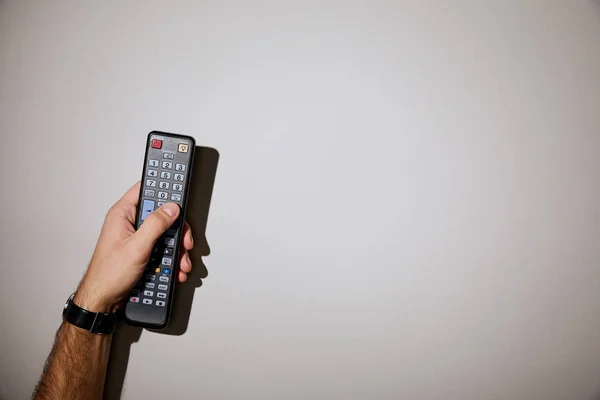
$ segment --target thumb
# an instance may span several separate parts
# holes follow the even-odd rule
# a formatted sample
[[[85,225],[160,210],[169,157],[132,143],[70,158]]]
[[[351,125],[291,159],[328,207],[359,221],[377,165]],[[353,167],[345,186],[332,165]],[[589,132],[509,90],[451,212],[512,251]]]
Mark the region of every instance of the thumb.
[[[173,225],[180,213],[180,207],[175,203],[167,203],[162,206],[150,214],[144,221],[140,227],[131,238],[134,244],[134,248],[147,250],[150,251],[152,247],[161,236],[165,232]]]

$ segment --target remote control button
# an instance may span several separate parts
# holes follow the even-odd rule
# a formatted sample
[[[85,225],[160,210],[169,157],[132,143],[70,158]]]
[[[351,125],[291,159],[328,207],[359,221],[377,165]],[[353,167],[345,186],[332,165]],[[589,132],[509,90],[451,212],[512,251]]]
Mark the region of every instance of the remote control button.
[[[146,219],[148,215],[149,215],[154,211],[154,207],[155,203],[153,200],[143,200],[142,212],[141,219],[142,221]],[[146,190],[145,192],[152,192],[152,196],[154,196],[154,191]],[[145,196],[149,194],[145,193]]]
[[[157,297],[160,298],[165,299],[167,294],[163,292],[157,292]]]
[[[174,180],[177,181],[183,181],[184,179],[184,175],[182,174],[174,174]]]
[[[161,171],[160,175],[161,179],[171,179],[171,173],[166,171]]]
[[[156,305],[162,307],[164,307],[166,303],[163,301],[156,301]]]
[[[176,168],[174,168],[178,171],[181,171],[182,172],[186,170],[186,166],[187,165],[178,163],[177,165],[176,163]]]
[[[139,299],[140,301],[139,297],[137,297],[133,296],[129,298],[130,302],[137,303],[139,303]]]
[[[164,255],[170,256],[168,255],[173,255],[174,251],[174,249],[172,248],[165,248],[164,251]]]
[[[171,266],[172,264],[172,259],[167,257],[163,257],[162,260],[162,264],[167,266]]]
[[[155,287],[155,283],[150,282],[146,282],[145,285],[145,287],[149,289],[153,289]]]
[[[158,201],[157,206],[160,207],[166,203],[164,202],[159,202]]]
[[[158,174],[157,170],[153,169],[148,169],[148,171],[147,175],[150,177],[157,177]]]
[[[172,169],[173,167],[173,163],[169,161],[163,161],[162,164],[162,168],[167,169]]]
[[[187,153],[190,146],[184,143],[179,143],[178,148],[178,152],[185,153]]]
[[[152,304],[152,300],[150,299],[143,299],[143,304],[151,305]]]
[[[162,199],[166,200],[168,197],[168,193],[166,192],[158,192],[158,198],[161,199]]]
[[[154,295],[154,292],[149,290],[145,290],[143,293],[144,296],[151,297]]]
[[[160,183],[159,181],[159,187],[162,189],[169,189],[169,185],[170,186],[168,182],[161,181]]]
[[[149,166],[152,167],[158,167],[159,165],[159,161],[154,159],[150,159],[148,163]]]
[[[171,273],[171,269],[169,268],[163,268],[162,272],[164,273],[162,274],[167,274],[167,275]]]
[[[172,159],[170,160],[174,159],[174,154],[168,153],[164,153],[163,156],[164,159]]]
[[[159,284],[158,287],[159,290],[163,290],[163,291],[168,289],[168,285],[163,284]]]
[[[155,270],[156,273],[160,273],[161,270],[158,266]]]
[[[181,184],[173,184],[173,190],[178,191],[182,191],[183,187],[183,185]]]
[[[144,196],[149,197],[154,197],[155,193],[155,191],[150,189],[145,189],[144,194]]]
[[[151,143],[152,148],[161,149],[162,145],[162,141],[157,139],[153,139]]]
[[[159,279],[160,282],[165,282],[166,284],[169,280],[169,277],[165,276],[160,276]]]
[[[156,187],[156,180],[148,179],[146,181],[146,186],[149,187]]]
[[[172,194],[171,195],[171,200],[176,201],[181,201],[181,194],[178,194],[174,193]]]
[[[150,281],[155,281],[156,279],[156,275],[151,274],[147,274],[146,276],[146,280],[147,279]]]
[[[175,244],[175,239],[173,238],[165,238],[165,243],[168,247],[169,246],[173,247]]]

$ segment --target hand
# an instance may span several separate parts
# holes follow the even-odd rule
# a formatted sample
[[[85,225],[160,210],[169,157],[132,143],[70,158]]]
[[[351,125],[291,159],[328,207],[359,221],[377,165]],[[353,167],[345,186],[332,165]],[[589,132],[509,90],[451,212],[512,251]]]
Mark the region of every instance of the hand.
[[[152,248],[161,235],[168,230],[180,214],[180,207],[175,203],[166,203],[148,216],[136,232],[134,225],[139,197],[140,183],[138,182],[108,211],[93,255],[85,275],[80,284],[74,299],[75,304],[87,310],[95,312],[114,312],[139,280],[147,265]],[[180,256],[178,280],[184,282],[192,268],[189,252],[193,246],[193,239],[190,226],[185,222],[182,238],[183,244]]]

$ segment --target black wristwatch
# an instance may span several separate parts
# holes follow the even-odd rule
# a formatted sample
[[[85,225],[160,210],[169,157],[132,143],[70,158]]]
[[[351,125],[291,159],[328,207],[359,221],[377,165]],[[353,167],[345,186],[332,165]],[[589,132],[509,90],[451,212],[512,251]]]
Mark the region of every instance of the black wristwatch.
[[[92,333],[97,334],[112,334],[115,330],[117,323],[116,313],[97,313],[88,311],[80,307],[73,303],[74,294],[72,294],[67,301],[64,307],[63,314],[63,319],[71,324],[83,329],[88,330]]]

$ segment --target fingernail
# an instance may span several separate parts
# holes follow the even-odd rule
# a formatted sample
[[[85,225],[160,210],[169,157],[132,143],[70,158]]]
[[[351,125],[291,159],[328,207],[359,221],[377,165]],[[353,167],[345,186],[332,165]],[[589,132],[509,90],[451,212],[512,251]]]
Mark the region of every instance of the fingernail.
[[[162,210],[168,215],[171,217],[175,216],[179,208],[177,204],[173,203],[168,203],[162,206]]]

